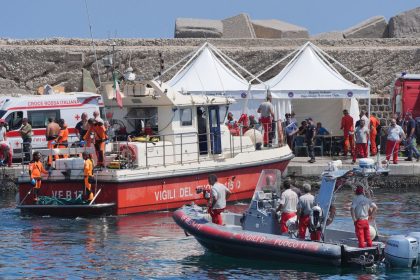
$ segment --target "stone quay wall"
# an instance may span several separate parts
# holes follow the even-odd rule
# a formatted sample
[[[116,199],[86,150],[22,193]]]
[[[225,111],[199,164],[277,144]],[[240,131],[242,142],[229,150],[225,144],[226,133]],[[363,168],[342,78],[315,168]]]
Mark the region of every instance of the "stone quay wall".
[[[89,70],[98,87],[99,83],[93,48],[89,39],[58,39],[29,40],[0,39],[0,94],[15,92],[19,93],[35,93],[37,88],[46,84],[64,86],[66,91],[82,91],[82,68]],[[162,55],[166,69],[182,58],[193,52],[205,42],[211,43],[253,74],[259,73],[297,48],[305,43],[308,39],[198,39],[115,39],[115,67],[122,72],[130,63],[139,77],[150,79],[157,75],[160,68],[159,52]],[[397,74],[403,71],[410,73],[420,73],[420,38],[389,38],[387,39],[354,39],[338,40],[326,39],[310,40],[315,44],[348,68],[371,84],[372,102],[372,111],[376,112],[383,123],[389,118],[391,109],[389,97],[391,86]],[[101,81],[109,80],[111,76],[109,68],[104,67],[102,59],[113,52],[109,40],[95,41]],[[272,77],[286,64],[282,63],[261,77],[263,81]],[[166,81],[179,69],[180,64],[162,78]],[[366,108],[367,101],[361,100],[362,108]],[[340,71],[340,65],[334,65]],[[348,74],[344,76],[353,80]],[[303,83],[306,77],[302,77]]]

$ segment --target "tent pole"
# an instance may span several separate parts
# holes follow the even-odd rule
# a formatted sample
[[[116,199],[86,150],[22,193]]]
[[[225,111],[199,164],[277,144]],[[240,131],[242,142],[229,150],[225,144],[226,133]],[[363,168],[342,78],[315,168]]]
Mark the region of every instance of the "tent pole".
[[[221,51],[220,51],[211,45],[209,44],[210,49],[220,56],[225,63],[240,77],[245,80],[246,80],[232,65],[228,62],[222,54]]]
[[[159,78],[165,74],[173,68],[179,64],[187,58],[192,54],[193,54],[192,56],[174,76],[174,77],[178,75],[181,71],[185,69],[188,64],[193,60],[208,43],[206,41],[197,51],[193,52],[192,52],[180,60],[178,62],[167,69],[160,75],[156,77],[153,78],[153,80],[155,80]]]

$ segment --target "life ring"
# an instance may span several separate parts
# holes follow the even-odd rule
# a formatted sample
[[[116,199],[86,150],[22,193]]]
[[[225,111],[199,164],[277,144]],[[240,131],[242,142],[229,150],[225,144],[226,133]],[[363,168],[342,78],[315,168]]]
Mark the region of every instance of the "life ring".
[[[134,147],[130,145],[124,145],[120,146],[120,154],[124,157],[128,159],[129,159],[130,157],[132,162],[136,161],[136,153]]]

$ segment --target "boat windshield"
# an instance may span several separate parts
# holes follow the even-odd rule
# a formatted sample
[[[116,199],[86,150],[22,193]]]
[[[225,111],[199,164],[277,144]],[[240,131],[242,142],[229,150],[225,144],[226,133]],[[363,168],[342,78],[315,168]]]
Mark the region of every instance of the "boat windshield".
[[[254,193],[253,200],[260,200],[261,196],[267,197],[266,193],[267,194],[271,194],[272,198],[274,194],[278,197],[280,196],[281,178],[281,173],[279,170],[275,169],[271,169],[269,170],[263,170],[261,173]]]

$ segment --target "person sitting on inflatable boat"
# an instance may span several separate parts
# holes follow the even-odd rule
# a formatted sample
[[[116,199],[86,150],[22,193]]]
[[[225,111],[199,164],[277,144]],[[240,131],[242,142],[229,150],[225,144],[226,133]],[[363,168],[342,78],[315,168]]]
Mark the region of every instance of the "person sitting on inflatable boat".
[[[287,221],[292,218],[296,217],[297,208],[298,200],[298,196],[295,191],[292,190],[291,187],[290,181],[286,180],[283,184],[286,190],[281,194],[279,205],[276,211],[280,211],[283,213],[281,214],[280,229],[281,233],[288,233]]]
[[[214,174],[209,174],[208,181],[211,187],[211,196],[209,202],[209,206],[208,211],[212,219],[212,222],[219,225],[223,225],[223,222],[221,214],[224,210],[226,206],[226,201],[232,193],[226,186],[222,184],[217,182],[217,176]]]

